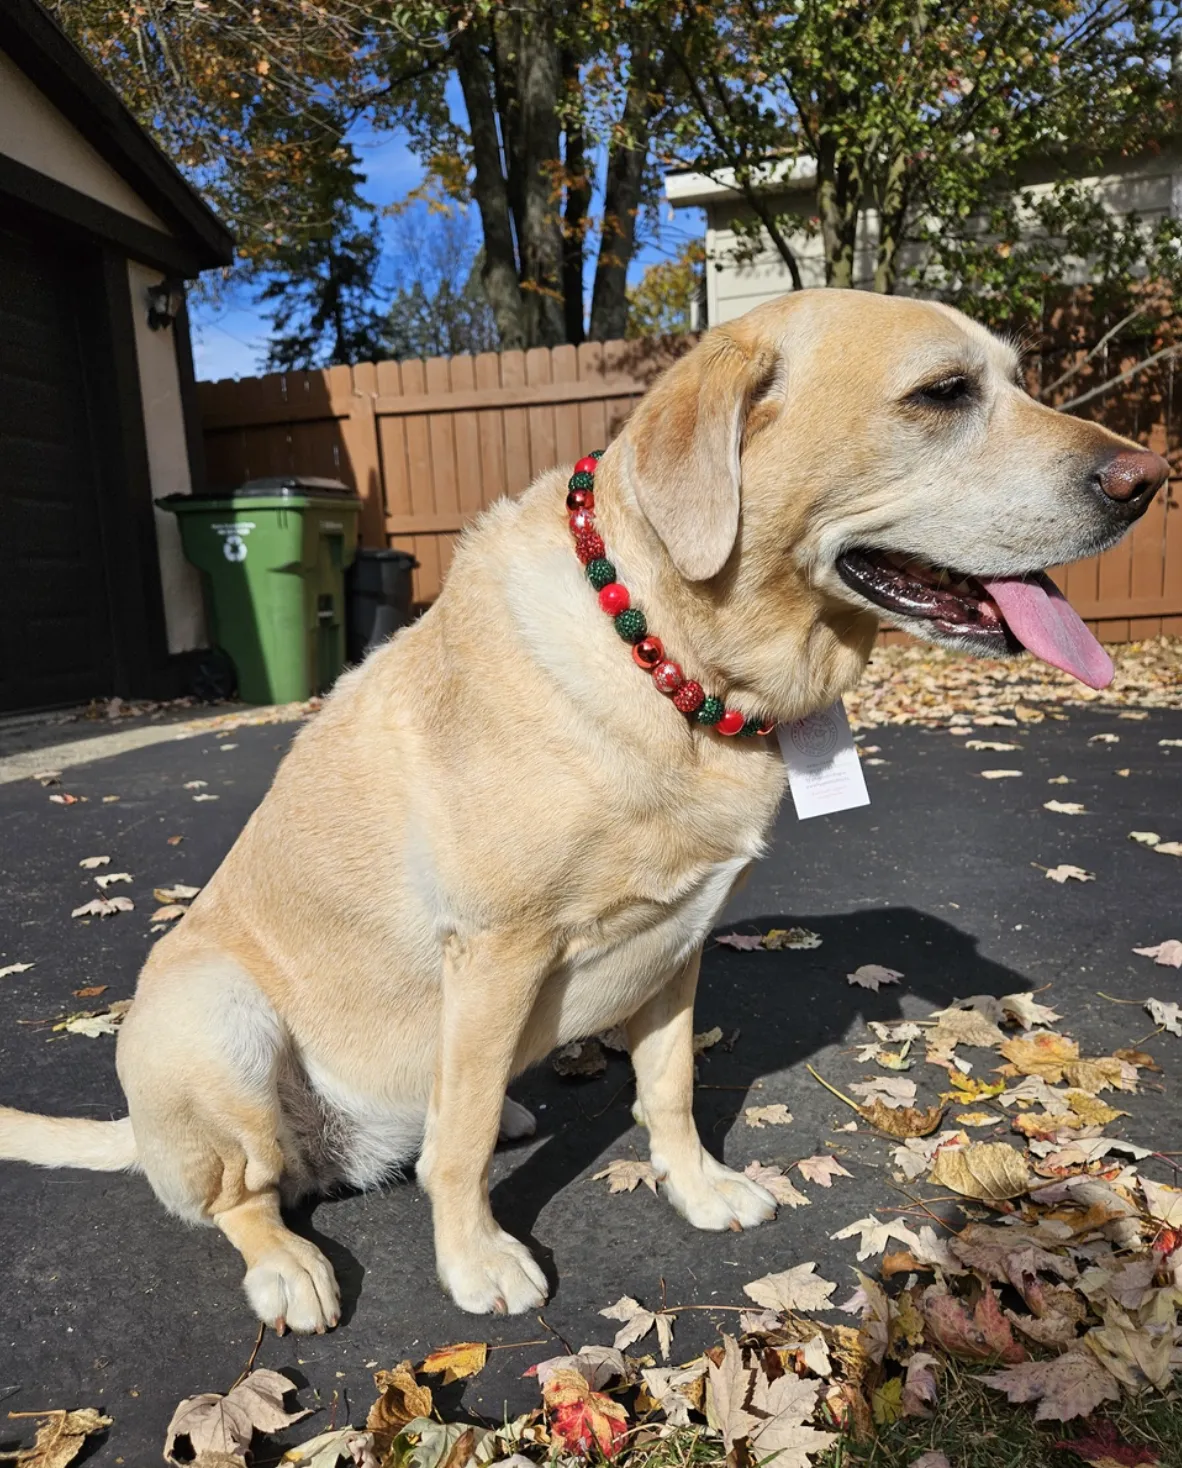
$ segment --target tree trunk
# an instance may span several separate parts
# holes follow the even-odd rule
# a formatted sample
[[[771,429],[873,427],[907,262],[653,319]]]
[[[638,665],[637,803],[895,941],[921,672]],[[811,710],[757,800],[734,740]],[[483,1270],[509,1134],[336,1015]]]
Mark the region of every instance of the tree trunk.
[[[613,130],[606,175],[603,226],[594,282],[589,335],[592,340],[603,341],[625,337],[627,322],[627,272],[635,252],[637,215],[640,206],[648,144],[649,125],[654,108],[652,93],[653,78],[645,56],[634,47],[632,68],[621,120]]]
[[[579,345],[585,338],[583,288],[587,218],[591,191],[581,113],[569,119],[566,126],[564,163],[566,195],[563,229],[562,289],[564,302],[565,339],[568,344]],[[562,57],[563,80],[568,108],[579,85],[579,70],[576,58],[569,52]]]
[[[862,194],[855,172],[847,162],[838,161],[836,144],[831,135],[822,134],[817,152],[817,199],[822,231],[826,285],[835,288],[853,288],[857,230]]]
[[[452,52],[468,115],[474,169],[473,194],[481,215],[484,248],[481,279],[495,319],[502,350],[519,349],[531,344],[528,317],[520,286],[507,181],[503,171],[491,77],[473,25],[456,29],[452,43]]]
[[[519,54],[521,146],[518,158],[508,157],[510,171],[518,163],[522,174],[523,213],[520,238],[521,288],[525,303],[531,345],[555,346],[563,343],[566,328],[562,282],[563,248],[559,207],[559,175],[561,164],[559,137],[559,109],[562,85],[554,19],[548,3],[541,3],[526,13]]]
[[[907,168],[903,158],[891,158],[879,200],[879,234],[873,288],[878,293],[893,294],[897,285],[898,257],[905,230],[908,206]]]

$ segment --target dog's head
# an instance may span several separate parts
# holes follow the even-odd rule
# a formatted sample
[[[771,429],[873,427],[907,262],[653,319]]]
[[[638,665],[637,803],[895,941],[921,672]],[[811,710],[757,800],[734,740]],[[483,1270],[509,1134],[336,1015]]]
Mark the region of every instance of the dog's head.
[[[1111,662],[1043,572],[1112,546],[1147,507],[1169,473],[1166,461],[1097,425],[1057,413],[1027,396],[1013,348],[956,311],[938,304],[828,289],[787,296],[714,331],[664,376],[632,416],[619,458],[632,494],[680,577],[708,592],[724,630],[730,613],[755,616],[766,641],[775,623],[866,651],[879,615],[929,641],[990,656],[1027,649],[1096,687],[1110,680]],[[735,679],[770,694],[767,662],[748,657]]]

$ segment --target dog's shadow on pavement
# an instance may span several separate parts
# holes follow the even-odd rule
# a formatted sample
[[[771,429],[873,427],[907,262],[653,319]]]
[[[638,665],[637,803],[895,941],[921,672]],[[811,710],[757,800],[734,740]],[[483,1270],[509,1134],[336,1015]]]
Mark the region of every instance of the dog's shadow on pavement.
[[[980,955],[976,940],[945,921],[913,909],[896,907],[820,917],[781,914],[744,920],[737,928],[748,933],[802,925],[818,934],[823,942],[815,950],[739,951],[707,941],[695,1017],[698,1032],[719,1026],[726,1038],[739,1031],[732,1048],[716,1044],[700,1059],[694,1111],[706,1149],[721,1157],[725,1137],[746,1105],[785,1100],[791,1108],[820,1089],[802,1065],[825,1048],[874,1038],[859,1021],[901,1019],[906,997],[923,1001],[911,1011],[921,1014],[974,994],[1004,995],[1033,987],[1024,975]],[[619,1056],[595,1081],[563,1081],[546,1062],[512,1084],[511,1092],[537,1113],[542,1141],[492,1189],[493,1212],[506,1229],[531,1244],[546,1266],[549,1252],[532,1235],[538,1216],[549,1201],[582,1175],[632,1129],[633,1084],[626,1057]],[[847,975],[868,962],[900,971],[902,981],[874,992],[848,983]],[[646,1156],[644,1138],[636,1137],[636,1156]],[[757,1082],[766,1082],[764,1089],[747,1094]]]

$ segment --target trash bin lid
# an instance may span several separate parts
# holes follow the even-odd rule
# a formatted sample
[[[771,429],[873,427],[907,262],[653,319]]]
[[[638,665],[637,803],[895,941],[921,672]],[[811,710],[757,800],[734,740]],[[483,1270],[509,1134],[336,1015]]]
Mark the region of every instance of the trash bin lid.
[[[309,476],[284,475],[252,479],[233,489],[207,487],[195,488],[191,494],[173,494],[155,501],[165,509],[182,511],[215,502],[230,504],[240,500],[316,498],[360,504],[360,495],[339,480]]]

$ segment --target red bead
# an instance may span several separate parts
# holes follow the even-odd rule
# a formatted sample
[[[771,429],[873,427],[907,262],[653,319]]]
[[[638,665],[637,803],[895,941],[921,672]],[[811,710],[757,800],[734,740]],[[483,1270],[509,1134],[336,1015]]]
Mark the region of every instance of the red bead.
[[[676,663],[669,660],[664,660],[655,667],[652,672],[653,680],[659,691],[668,695],[676,694],[682,683],[682,671]]]
[[[577,557],[582,564],[586,565],[593,560],[605,557],[605,547],[601,536],[593,529],[588,529],[576,534],[575,545]]]
[[[704,688],[695,681],[691,680],[681,684],[674,696],[673,701],[676,708],[681,712],[688,715],[697,711],[704,701],[705,697]]]
[[[619,613],[628,609],[630,605],[630,596],[626,587],[619,582],[611,582],[599,591],[599,603],[602,610],[613,617]]]
[[[574,473],[583,473],[594,474],[598,466],[598,460],[592,457],[588,456],[579,460],[574,467]]]
[[[594,493],[588,489],[574,489],[569,492],[566,499],[567,509],[572,512],[580,510],[592,511],[594,507]]]
[[[577,536],[585,531],[594,530],[594,517],[591,508],[580,508],[571,513],[568,518],[571,531]]]
[[[746,721],[744,715],[740,712],[728,709],[715,727],[719,733],[728,736],[735,736],[744,726]]]
[[[658,637],[647,636],[632,647],[632,654],[636,663],[646,671],[651,672],[664,658],[664,652],[663,645]]]

